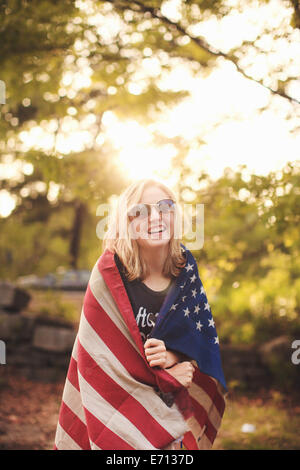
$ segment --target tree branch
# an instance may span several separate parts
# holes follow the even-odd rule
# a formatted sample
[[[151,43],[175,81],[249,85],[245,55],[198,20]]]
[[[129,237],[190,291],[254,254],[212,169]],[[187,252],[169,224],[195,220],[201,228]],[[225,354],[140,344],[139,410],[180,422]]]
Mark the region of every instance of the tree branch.
[[[295,17],[296,26],[299,30],[300,26],[300,4],[299,0],[291,0],[291,3],[294,9],[294,13]]]
[[[245,72],[239,65],[237,59],[234,58],[227,54],[215,49],[207,43],[204,39],[197,37],[193,36],[186,31],[180,24],[174,22],[162,14],[160,9],[144,5],[144,4],[137,0],[130,0],[126,3],[131,4],[135,4],[139,8],[138,12],[150,13],[152,17],[158,19],[181,34],[186,36],[199,47],[208,53],[216,57],[222,57],[226,60],[232,62],[236,67],[238,71],[246,78],[262,86],[266,89],[273,93],[298,104],[300,104],[300,101],[292,97],[287,94],[282,90],[276,90],[264,84],[261,80],[257,80],[252,77]],[[116,4],[116,0],[107,0],[109,3]]]

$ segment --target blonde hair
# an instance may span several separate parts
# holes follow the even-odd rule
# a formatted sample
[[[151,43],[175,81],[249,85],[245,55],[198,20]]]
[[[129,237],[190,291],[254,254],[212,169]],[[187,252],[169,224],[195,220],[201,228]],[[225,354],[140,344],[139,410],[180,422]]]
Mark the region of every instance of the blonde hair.
[[[148,268],[146,264],[139,254],[139,246],[135,239],[130,237],[128,226],[127,208],[134,204],[138,204],[145,188],[151,185],[158,186],[175,202],[177,199],[174,192],[163,183],[154,179],[146,178],[133,183],[119,196],[115,211],[108,224],[108,230],[104,233],[102,248],[104,252],[107,249],[117,254],[120,260],[127,271],[126,276],[129,281],[136,279],[144,280],[148,273]],[[181,242],[180,238],[175,238],[173,233],[169,243],[169,252],[163,267],[163,275],[169,276],[171,275],[177,277],[182,269],[185,265],[186,259],[182,251]],[[174,234],[182,233],[179,226],[180,222],[180,207],[175,203],[174,219]],[[124,238],[119,238],[121,233]]]

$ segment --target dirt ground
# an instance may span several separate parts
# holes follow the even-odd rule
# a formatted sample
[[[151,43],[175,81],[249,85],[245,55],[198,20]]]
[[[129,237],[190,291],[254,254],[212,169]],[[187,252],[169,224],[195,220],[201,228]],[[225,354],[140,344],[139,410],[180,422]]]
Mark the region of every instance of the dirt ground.
[[[300,405],[297,390],[293,396],[270,390],[263,393],[259,392],[254,396],[232,394],[228,400],[221,427],[213,447],[216,450],[239,449],[269,449],[273,450],[282,449],[300,449],[300,437],[299,433],[300,421]],[[53,449],[55,435],[64,382],[54,384],[33,382],[16,373],[14,369],[5,366],[5,371],[0,369],[0,406],[0,450],[49,450]],[[246,423],[249,428],[249,422],[255,430],[251,434],[243,431]]]
[[[6,370],[5,376],[0,376],[0,450],[51,450],[53,447],[56,427],[64,383],[52,384],[39,383],[30,381],[12,371]]]

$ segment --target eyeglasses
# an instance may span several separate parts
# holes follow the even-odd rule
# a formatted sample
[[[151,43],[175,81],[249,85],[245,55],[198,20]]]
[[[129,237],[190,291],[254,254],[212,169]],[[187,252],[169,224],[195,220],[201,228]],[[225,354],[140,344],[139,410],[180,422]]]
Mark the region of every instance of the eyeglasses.
[[[175,202],[171,199],[163,199],[154,204],[152,204],[142,203],[133,205],[128,211],[127,213],[128,217],[133,219],[138,217],[142,219],[146,218],[147,217],[151,214],[151,206],[155,206],[156,210],[161,214],[165,214],[167,213],[174,212],[175,208]]]

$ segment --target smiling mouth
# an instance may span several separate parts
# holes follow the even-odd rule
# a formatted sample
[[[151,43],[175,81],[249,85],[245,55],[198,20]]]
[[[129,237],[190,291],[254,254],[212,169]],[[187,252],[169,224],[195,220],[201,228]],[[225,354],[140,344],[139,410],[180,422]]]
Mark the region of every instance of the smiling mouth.
[[[163,227],[159,229],[148,230],[148,234],[161,233],[165,231],[166,229],[166,227]]]

